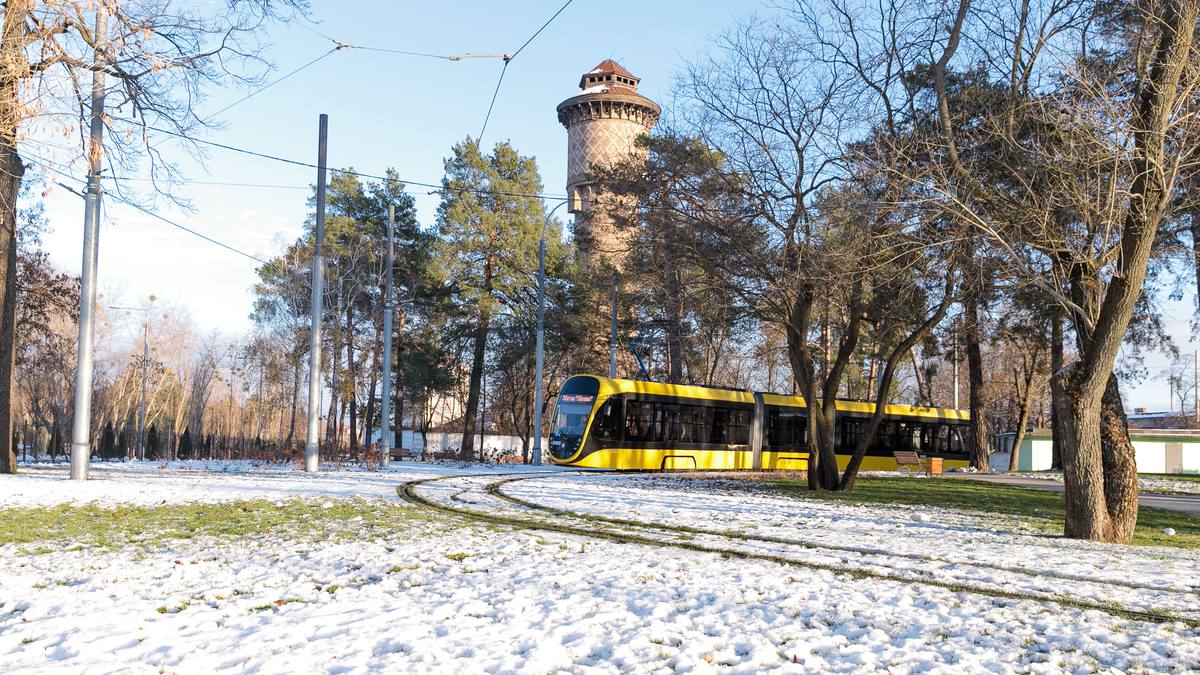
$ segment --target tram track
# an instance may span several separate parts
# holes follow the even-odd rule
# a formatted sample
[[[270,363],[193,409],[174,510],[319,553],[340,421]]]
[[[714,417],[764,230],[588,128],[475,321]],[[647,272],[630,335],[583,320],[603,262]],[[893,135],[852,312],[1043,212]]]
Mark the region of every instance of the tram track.
[[[808,549],[832,551],[862,555],[874,555],[906,559],[921,562],[931,562],[988,569],[1008,573],[1074,582],[1093,583],[1139,590],[1190,595],[1195,596],[1200,604],[1200,588],[1184,588],[1155,586],[1117,579],[1098,579],[1088,576],[1045,571],[1033,572],[1014,566],[985,562],[957,560],[951,558],[861,546],[841,545],[794,538],[752,534],[728,529],[721,530],[682,525],[642,521],[566,510],[541,504],[510,495],[503,490],[503,486],[537,477],[531,476],[497,481],[484,488],[498,498],[516,505],[562,517],[572,517],[618,525],[647,528],[682,534],[721,537],[737,540],[794,546]]]
[[[1127,619],[1159,623],[1178,622],[1192,628],[1200,628],[1200,617],[1186,616],[1174,611],[1152,608],[1136,608],[1112,601],[1098,601],[1059,593],[1021,592],[1001,587],[934,577],[939,570],[897,572],[880,563],[853,566],[844,560],[835,563],[765,550],[753,550],[750,546],[771,545],[795,547],[804,551],[884,557],[987,569],[1032,579],[1040,578],[1200,598],[1195,591],[1153,587],[1128,581],[1095,579],[1077,575],[1045,574],[993,563],[965,562],[865,547],[843,546],[789,538],[643,521],[570,511],[512,496],[504,491],[504,487],[521,481],[580,474],[539,472],[530,474],[479,474],[439,477],[405,482],[397,488],[399,496],[412,504],[469,519],[500,525],[560,533],[618,542],[672,548],[828,572],[857,579],[870,579],[926,586],[1002,600],[1043,602],[1083,610],[1092,610]],[[443,503],[419,493],[419,488],[463,479],[471,481],[485,480],[484,485],[459,489],[448,496],[450,503],[480,506],[480,502],[462,498],[475,491],[496,501],[499,508],[487,511]]]

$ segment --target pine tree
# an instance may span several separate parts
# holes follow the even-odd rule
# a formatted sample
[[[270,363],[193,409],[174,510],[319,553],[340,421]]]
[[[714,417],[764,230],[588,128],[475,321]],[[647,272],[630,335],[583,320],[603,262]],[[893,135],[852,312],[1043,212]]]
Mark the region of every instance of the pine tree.
[[[189,427],[185,427],[185,428],[179,439],[178,454],[178,459],[191,459],[193,451],[191,436]]]
[[[468,139],[453,148],[453,155],[445,161],[442,202],[438,212],[438,226],[441,237],[439,254],[434,268],[454,295],[472,344],[470,372],[461,450],[464,459],[471,459],[488,340],[494,319],[529,297],[536,285],[538,243],[545,216],[544,206],[536,194],[543,190],[535,159],[522,156],[508,143],[498,143],[490,155],[484,155],[476,141]],[[557,238],[548,236],[547,258],[560,256]]]
[[[159,439],[157,429],[152,423],[147,430],[147,440],[145,454],[145,459],[157,459],[158,455]]]
[[[115,447],[116,447],[114,430],[111,421],[105,423],[101,442],[100,455],[101,459],[112,459],[115,455]]]

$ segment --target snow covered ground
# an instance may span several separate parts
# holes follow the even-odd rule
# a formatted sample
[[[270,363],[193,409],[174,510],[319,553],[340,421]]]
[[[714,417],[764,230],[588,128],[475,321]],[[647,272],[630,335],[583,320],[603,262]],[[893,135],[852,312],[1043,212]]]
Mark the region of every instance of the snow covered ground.
[[[1155,492],[1185,494],[1200,494],[1200,480],[1184,478],[1174,479],[1168,476],[1151,476],[1141,475],[1139,479],[1139,488],[1145,492]],[[1044,472],[1030,472],[1005,474],[1012,476],[1062,482],[1063,476],[1061,471],[1046,471]]]
[[[1181,623],[1149,623],[1043,601],[1006,599],[906,581],[864,578],[837,571],[484,523],[426,511],[399,501],[394,488],[405,480],[469,474],[473,477],[426,484],[417,492],[440,503],[490,513],[556,520],[482,491],[492,474],[528,469],[400,463],[381,473],[340,469],[309,475],[289,467],[220,462],[105,466],[85,485],[64,480],[65,468],[28,468],[19,476],[0,476],[0,508],[28,510],[62,504],[163,506],[256,499],[337,511],[336,504],[352,504],[366,515],[340,519],[341,537],[317,539],[268,532],[238,539],[210,536],[88,548],[70,540],[0,545],[0,672],[360,672],[800,672],[1003,672],[1182,671],[1200,668],[1200,631]],[[1013,523],[983,523],[965,513],[927,509],[921,523],[913,509],[805,502],[736,490],[716,483],[560,473],[501,486],[511,497],[576,512],[744,532],[764,539],[741,543],[745,550],[802,557],[813,563],[940,577],[1021,591],[1065,593],[1189,616],[1200,608],[1200,557],[1189,551],[1086,544],[1009,531]],[[768,543],[769,538],[804,540],[808,547]]]

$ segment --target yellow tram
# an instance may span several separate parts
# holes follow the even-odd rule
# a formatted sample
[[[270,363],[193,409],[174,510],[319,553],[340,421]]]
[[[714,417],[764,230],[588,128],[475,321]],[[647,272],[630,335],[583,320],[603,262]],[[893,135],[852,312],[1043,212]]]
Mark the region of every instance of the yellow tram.
[[[559,394],[551,424],[549,447],[554,464],[626,470],[702,469],[706,470],[807,469],[807,415],[804,398],[741,390],[618,379],[579,374],[566,380]],[[896,470],[894,451],[916,451],[924,455],[943,458],[945,467],[966,467],[968,460],[965,439],[968,421],[966,411],[890,404],[883,422],[862,463],[862,470]],[[836,401],[835,454],[842,469],[875,409],[873,402]]]

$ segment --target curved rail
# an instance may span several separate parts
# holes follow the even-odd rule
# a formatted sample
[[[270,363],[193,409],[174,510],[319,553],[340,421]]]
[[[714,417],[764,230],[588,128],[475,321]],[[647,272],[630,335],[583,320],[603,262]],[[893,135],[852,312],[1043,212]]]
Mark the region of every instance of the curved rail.
[[[688,536],[695,534],[729,538],[724,532],[575,513],[526,501],[503,494],[499,488],[507,483],[549,477],[561,477],[564,473],[537,472],[532,474],[469,474],[420,479],[403,483],[397,487],[397,494],[407,502],[444,513],[493,524],[560,533],[618,542],[679,549],[727,557],[768,562],[850,576],[855,579],[869,579],[927,586],[1004,600],[1045,602],[1076,609],[1098,611],[1122,618],[1157,623],[1177,622],[1192,628],[1200,628],[1200,620],[1167,612],[1138,610],[1113,603],[1102,603],[1054,593],[1023,593],[976,585],[840,565],[798,559],[779,554],[720,547],[694,541],[651,536],[648,532]],[[580,523],[549,521],[540,517],[524,517],[485,512],[468,508],[457,508],[419,495],[416,488],[432,483],[465,478],[501,478],[482,487],[485,493],[523,508],[551,514],[558,518]],[[738,538],[755,538],[765,543],[795,543],[781,539],[738,534]],[[825,548],[841,550],[832,546],[814,544],[805,548]],[[1108,582],[1089,579],[1078,580],[1102,585]],[[461,502],[461,491],[452,496],[452,501]],[[610,526],[635,529],[643,532],[614,529]],[[1180,592],[1148,588],[1160,592]],[[894,555],[881,551],[878,555]]]

